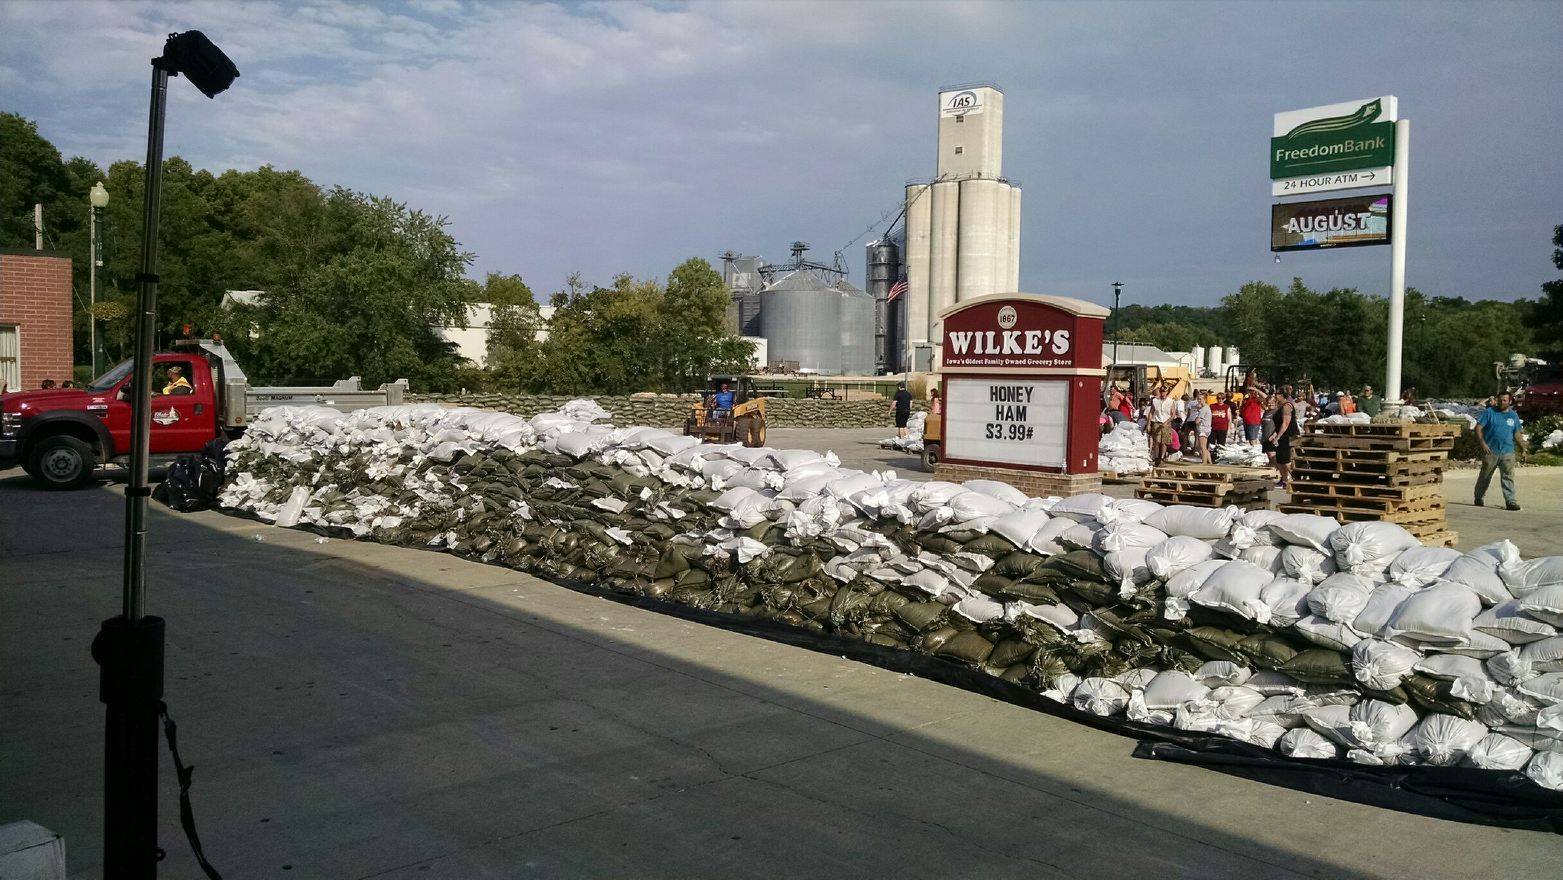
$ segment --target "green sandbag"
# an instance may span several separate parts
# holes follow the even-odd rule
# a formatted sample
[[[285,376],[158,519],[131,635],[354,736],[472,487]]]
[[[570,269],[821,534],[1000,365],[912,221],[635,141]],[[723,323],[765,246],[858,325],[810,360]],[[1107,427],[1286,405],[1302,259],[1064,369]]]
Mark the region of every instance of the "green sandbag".
[[[1228,661],[1247,666],[1247,660],[1239,650],[1239,646],[1244,638],[1243,634],[1212,627],[1196,627],[1178,634],[1178,643],[1191,652],[1211,660]]]
[[[1006,538],[992,533],[988,533],[965,543],[963,549],[967,552],[982,554],[997,559],[1008,555],[1016,551],[1016,546]]]
[[[1028,675],[1030,674],[1031,668],[1028,663],[1018,663],[1005,669],[1001,676],[1002,679],[1013,684],[1023,684]]]
[[[675,574],[674,579],[679,588],[709,584],[710,578],[709,573],[701,569],[689,568]]]
[[[1041,576],[1045,572],[1044,565],[1046,558],[1036,554],[1017,550],[997,559],[990,571],[1012,579]]]
[[[934,601],[926,602],[909,602],[895,609],[896,616],[913,630],[919,632],[925,629],[945,613],[947,606]]]
[[[1044,561],[1040,569],[1060,572],[1067,581],[1088,580],[1108,584],[1113,582],[1105,570],[1103,560],[1090,550],[1076,550],[1050,557]]]
[[[1276,670],[1296,656],[1297,650],[1284,639],[1274,634],[1259,633],[1245,637],[1236,647],[1250,662],[1252,666],[1267,670]]]
[[[941,626],[921,635],[918,641],[922,649],[930,653],[937,652],[948,641],[960,634],[958,630],[949,626]]]
[[[1013,579],[989,570],[978,577],[972,584],[972,588],[992,597],[1002,597],[1010,595],[1014,585]]]
[[[1050,585],[1019,580],[1014,580],[1004,595],[1005,599],[1018,599],[1041,605],[1056,605],[1061,603],[1060,594]]]
[[[1006,667],[1023,663],[1028,663],[1037,648],[1021,638],[1005,638],[995,644],[992,652],[989,656],[987,662],[993,666]]]
[[[658,561],[655,571],[656,578],[670,578],[691,568],[689,561],[686,556],[670,546],[662,554]]]
[[[881,615],[894,613],[898,609],[912,601],[892,590],[886,589],[876,595],[870,604],[869,609],[872,613]]]
[[[1419,673],[1410,676],[1403,680],[1400,686],[1409,697],[1411,702],[1429,712],[1450,714],[1474,721],[1477,707],[1471,703],[1455,698],[1451,692],[1453,681],[1438,680]]]
[[[963,529],[957,528],[946,531],[940,531],[939,534],[951,541],[964,545],[981,537],[984,533],[974,529]]]
[[[781,581],[785,583],[794,583],[808,579],[822,572],[823,567],[818,557],[812,554],[804,554],[793,558],[790,562],[783,565],[778,574]]]
[[[962,632],[950,638],[933,650],[939,656],[957,659],[972,664],[979,664],[986,660],[993,648],[993,644],[976,632]]]
[[[1117,588],[1106,583],[1093,580],[1082,579],[1069,581],[1066,585],[1067,589],[1084,599],[1090,607],[1095,607],[1109,605],[1116,601],[1118,597]]]
[[[805,604],[800,609],[803,615],[813,621],[822,621],[828,617],[833,597],[828,596]]]
[[[1323,648],[1315,648],[1300,652],[1275,670],[1302,682],[1312,684],[1339,685],[1353,685],[1354,681],[1350,668],[1343,655],[1336,651]]]
[[[919,534],[914,541],[923,549],[936,554],[950,555],[964,551],[964,545],[939,534]]]

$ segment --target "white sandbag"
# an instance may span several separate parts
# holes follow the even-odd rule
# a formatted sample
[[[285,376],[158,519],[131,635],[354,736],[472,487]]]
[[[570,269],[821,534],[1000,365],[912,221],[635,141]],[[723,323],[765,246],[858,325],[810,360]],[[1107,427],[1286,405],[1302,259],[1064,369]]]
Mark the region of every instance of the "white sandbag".
[[[1283,569],[1282,556],[1283,548],[1271,545],[1257,545],[1241,550],[1235,558],[1247,562],[1269,571],[1272,575],[1282,573]]]
[[[1413,587],[1427,586],[1442,577],[1453,563],[1464,555],[1453,548],[1418,546],[1403,550],[1390,565],[1387,572],[1389,581]]]
[[[1341,526],[1335,518],[1311,514],[1288,514],[1268,524],[1268,530],[1286,543],[1309,547],[1322,552],[1334,552],[1329,542],[1331,534]]]
[[[1438,654],[1419,659],[1414,666],[1415,670],[1431,677],[1451,682],[1451,696],[1480,705],[1491,702],[1499,686],[1488,673],[1482,661],[1475,658],[1450,654]]]
[[[1538,785],[1553,790],[1563,790],[1563,752],[1543,751],[1535,754],[1525,768],[1525,775]]]
[[[1367,699],[1350,708],[1350,729],[1353,740],[1362,747],[1369,748],[1379,744],[1397,743],[1418,721],[1418,716],[1412,706],[1371,699]]]
[[[1100,529],[1096,534],[1093,547],[1100,555],[1116,551],[1134,549],[1145,551],[1167,540],[1168,536],[1156,528],[1138,523],[1117,523]]]
[[[1533,757],[1533,750],[1513,738],[1500,733],[1490,733],[1469,748],[1464,759],[1465,764],[1479,769],[1494,770],[1519,770]]]
[[[1292,578],[1311,584],[1318,584],[1337,571],[1333,556],[1309,547],[1297,545],[1288,545],[1280,550],[1281,572]],[[1248,558],[1246,550],[1243,557]]]
[[[1160,530],[1170,536],[1180,536],[1196,538],[1203,540],[1215,540],[1226,536],[1234,524],[1237,514],[1237,507],[1210,508],[1181,505],[1168,506],[1146,518],[1145,524]]]
[[[1012,622],[1016,620],[1022,615],[1045,622],[1063,632],[1073,631],[1079,624],[1080,618],[1076,612],[1064,605],[1040,605],[1019,601],[1007,603],[1005,609],[1005,619]]]
[[[1258,670],[1243,685],[1257,690],[1266,696],[1287,695],[1295,695],[1300,696],[1306,692],[1305,686],[1293,679],[1281,673],[1269,670]]]
[[[1300,713],[1307,727],[1327,738],[1332,742],[1347,746],[1354,746],[1358,744],[1351,733],[1351,716],[1352,704],[1333,704],[1331,705],[1320,705],[1304,710]]]
[[[838,479],[837,475],[830,473],[810,474],[795,477],[790,474],[786,476],[783,488],[777,497],[781,499],[797,502],[803,502],[824,492],[826,486]]]
[[[1073,549],[1091,549],[1095,542],[1097,527],[1080,522],[1076,523],[1057,537],[1057,543]]]
[[[1127,549],[1108,552],[1103,557],[1103,566],[1108,575],[1118,583],[1120,590],[1120,596],[1126,598],[1133,593],[1136,586],[1149,582],[1152,577],[1145,563],[1147,551],[1143,546]]]
[[[994,518],[987,526],[989,532],[1003,537],[1020,548],[1025,548],[1029,541],[1049,522],[1049,514],[1038,510],[1017,510]]]
[[[1563,582],[1541,587],[1518,600],[1520,610],[1529,616],[1557,626],[1563,624]]]
[[[1004,605],[985,596],[976,595],[963,598],[952,606],[951,611],[975,623],[983,623],[1002,618],[1005,612]]]
[[[770,456],[783,471],[792,471],[825,460],[825,456],[813,450],[791,449],[775,450]]]
[[[670,457],[686,450],[697,448],[701,445],[701,440],[696,437],[669,433],[664,436],[653,438],[645,445],[665,457]]]
[[[1314,614],[1330,621],[1350,624],[1365,606],[1374,588],[1372,582],[1356,574],[1340,572],[1325,579],[1309,593],[1308,604]]]
[[[1554,672],[1563,671],[1563,636],[1556,636],[1527,644],[1520,648],[1520,658],[1539,672]]]
[[[297,526],[311,493],[310,488],[299,486],[293,489],[288,498],[280,508],[275,519],[275,524],[280,527],[289,528]]]
[[[1142,690],[1148,685],[1161,670],[1150,667],[1138,667],[1112,677],[1112,679],[1129,691]]]
[[[1500,684],[1507,686],[1517,686],[1540,675],[1531,663],[1522,659],[1519,649],[1517,648],[1494,656],[1484,661],[1484,667],[1492,678]]]
[[[1383,573],[1401,552],[1421,545],[1417,538],[1399,524],[1379,521],[1351,522],[1331,532],[1330,542],[1339,569],[1374,578]]]
[[[1257,721],[1273,723],[1286,729],[1296,728],[1305,725],[1304,712],[1318,707],[1306,698],[1294,695],[1276,695],[1267,697],[1249,710],[1249,716]]]
[[[1163,616],[1169,620],[1180,620],[1184,618],[1191,606],[1189,597],[1201,588],[1213,573],[1229,562],[1223,559],[1212,559],[1195,564],[1172,576],[1166,583]]]
[[[954,522],[964,522],[981,517],[998,517],[1015,511],[1017,506],[980,492],[966,491],[949,500],[948,505],[954,512]]]
[[[1047,683],[1041,692],[1042,696],[1056,702],[1063,703],[1067,702],[1069,696],[1081,680],[1078,675],[1066,672]]]
[[[1207,661],[1194,674],[1194,678],[1200,683],[1211,688],[1242,685],[1254,674],[1252,670],[1229,661]]]
[[[1517,549],[1511,543],[1505,549],[1497,571],[1512,595],[1523,598],[1543,588],[1563,583],[1563,555],[1541,557],[1529,560],[1522,560]]]
[[[883,481],[876,475],[869,473],[860,473],[854,474],[848,470],[841,470],[841,477],[828,483],[824,487],[824,492],[840,500],[845,500],[850,496],[859,492],[883,487]]]
[[[1430,646],[1429,649],[1445,653],[1465,656],[1483,660],[1513,649],[1511,645],[1492,635],[1473,629],[1470,634],[1470,640],[1467,644],[1455,646]]]
[[[1313,587],[1310,583],[1284,576],[1277,576],[1262,589],[1259,599],[1269,608],[1269,622],[1272,627],[1289,627],[1311,612],[1306,600]]]
[[[1553,625],[1536,619],[1525,613],[1518,599],[1513,599],[1483,611],[1473,621],[1472,628],[1501,639],[1510,644],[1521,645],[1551,637],[1558,633]]]
[[[1225,563],[1207,578],[1199,590],[1188,597],[1194,603],[1231,612],[1245,618],[1263,623],[1268,622],[1270,609],[1260,598],[1262,591],[1274,578],[1273,572],[1242,560],[1233,560]]]
[[[1563,672],[1552,672],[1544,674],[1519,682],[1516,686],[1521,693],[1548,705],[1563,703]]]
[[[1074,690],[1070,697],[1070,703],[1076,708],[1100,716],[1106,717],[1116,715],[1125,709],[1129,700],[1129,692],[1118,683],[1106,678],[1093,677],[1084,679]]]
[[[1427,715],[1418,723],[1409,736],[1409,740],[1417,756],[1425,763],[1437,766],[1449,766],[1459,763],[1478,742],[1488,735],[1488,729],[1480,723],[1448,714],[1435,713]]]
[[[1397,687],[1412,671],[1420,656],[1416,651],[1391,642],[1374,639],[1365,639],[1352,647],[1351,662],[1355,678],[1369,689],[1386,691]]]
[[[1104,506],[1114,502],[1111,497],[1098,493],[1086,493],[1062,499],[1051,507],[1048,511],[1051,516],[1058,517],[1063,516],[1081,523],[1093,521]]]
[[[1097,515],[1097,520],[1103,524],[1133,522],[1143,522],[1149,517],[1163,509],[1164,505],[1147,499],[1129,498],[1117,498],[1109,505],[1105,505]]]
[[[1335,759],[1341,754],[1338,746],[1311,729],[1301,728],[1288,731],[1282,736],[1276,748],[1284,755],[1295,758],[1314,759]]]
[[[992,480],[975,479],[964,481],[961,486],[971,491],[987,495],[1016,507],[1024,504],[1030,499],[1024,492],[1006,483]]]
[[[1492,555],[1473,552],[1464,555],[1453,561],[1443,574],[1442,579],[1461,584],[1468,587],[1479,596],[1486,607],[1508,602],[1513,598],[1497,572],[1497,561]]]
[[[921,484],[908,498],[915,512],[921,514],[945,505],[954,497],[967,490],[957,484],[943,481],[929,481]]]
[[[1378,637],[1384,635],[1384,630],[1393,614],[1403,601],[1416,592],[1418,588],[1401,583],[1390,582],[1376,585],[1362,608],[1351,621],[1351,629],[1366,637]]]
[[[1175,536],[1166,539],[1148,550],[1145,560],[1145,564],[1151,575],[1164,582],[1174,575],[1193,565],[1210,559],[1214,552],[1210,543],[1200,539],[1184,536]]]
[[[1321,616],[1311,614],[1298,620],[1293,626],[1293,630],[1306,640],[1316,645],[1343,652],[1348,651],[1363,638],[1347,624],[1330,620]]]
[[[1173,710],[1187,702],[1205,698],[1211,690],[1197,681],[1186,672],[1170,670],[1159,673],[1143,691],[1143,701],[1146,708],[1153,710]]]
[[[1428,645],[1457,645],[1467,643],[1474,619],[1481,611],[1480,599],[1466,587],[1445,581],[1441,581],[1414,594],[1400,604],[1384,629],[1387,636],[1394,639],[1410,639]]]

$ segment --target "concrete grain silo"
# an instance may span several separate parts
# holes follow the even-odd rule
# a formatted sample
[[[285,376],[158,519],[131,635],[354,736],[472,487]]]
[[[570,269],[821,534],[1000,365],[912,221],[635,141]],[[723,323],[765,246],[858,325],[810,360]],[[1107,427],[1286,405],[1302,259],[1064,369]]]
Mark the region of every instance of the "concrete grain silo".
[[[930,184],[914,183],[906,187],[906,325],[900,361],[914,371],[931,367],[929,353],[941,347],[937,315],[959,301],[995,293],[1016,291],[1019,287],[1020,224],[1020,190],[1002,177],[1003,92],[991,85],[947,87],[939,92],[937,174]]]

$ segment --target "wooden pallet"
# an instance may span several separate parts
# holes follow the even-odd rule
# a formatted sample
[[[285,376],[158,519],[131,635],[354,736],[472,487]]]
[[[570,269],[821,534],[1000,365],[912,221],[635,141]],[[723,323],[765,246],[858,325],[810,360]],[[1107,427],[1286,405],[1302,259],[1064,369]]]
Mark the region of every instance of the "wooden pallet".
[[[1458,543],[1459,536],[1458,532],[1448,529],[1446,524],[1431,524],[1427,525],[1414,525],[1406,528],[1426,546],[1435,546],[1452,547]]]
[[[1308,448],[1379,450],[1410,452],[1425,451],[1450,451],[1453,447],[1455,439],[1451,436],[1403,437],[1384,437],[1368,435],[1361,436],[1305,435],[1293,444],[1298,448]]]
[[[1335,462],[1339,467],[1347,464],[1369,467],[1381,465],[1402,465],[1435,463],[1441,467],[1448,459],[1448,450],[1420,450],[1412,451],[1385,449],[1365,449],[1304,445],[1296,447],[1295,459],[1322,462]]]
[[[1269,503],[1267,493],[1238,493],[1214,494],[1194,492],[1178,492],[1144,487],[1136,490],[1135,497],[1167,505],[1181,505],[1220,508],[1235,506],[1245,510],[1268,508]]]
[[[1339,499],[1343,504],[1349,500],[1369,500],[1390,502],[1406,505],[1428,498],[1443,499],[1442,483],[1427,483],[1409,486],[1366,485],[1347,483],[1318,483],[1297,481],[1293,483],[1293,501],[1315,500],[1330,504]]]
[[[1335,436],[1398,438],[1455,437],[1461,433],[1463,425],[1455,423],[1380,423],[1378,424],[1346,424],[1342,425],[1316,424],[1308,426],[1307,430],[1311,433]]]
[[[1297,462],[1290,473],[1295,484],[1347,485],[1388,487],[1407,487],[1442,483],[1442,471],[1425,471],[1418,473],[1383,473],[1370,470],[1339,470],[1316,467],[1303,467],[1304,462]]]
[[[1273,467],[1253,467],[1234,465],[1182,463],[1165,463],[1155,469],[1152,474],[1169,478],[1189,479],[1224,480],[1231,481],[1268,479],[1273,482],[1279,478],[1279,472]]]
[[[1278,509],[1284,513],[1307,513],[1335,517],[1344,522],[1367,521],[1382,521],[1396,523],[1409,528],[1413,525],[1441,524],[1446,522],[1446,510],[1441,501],[1436,507],[1405,510],[1389,510],[1373,506],[1324,505],[1316,503],[1288,503],[1279,505]]]
[[[1104,484],[1132,485],[1137,485],[1141,479],[1141,474],[1124,474],[1113,471],[1100,471],[1099,474]]]

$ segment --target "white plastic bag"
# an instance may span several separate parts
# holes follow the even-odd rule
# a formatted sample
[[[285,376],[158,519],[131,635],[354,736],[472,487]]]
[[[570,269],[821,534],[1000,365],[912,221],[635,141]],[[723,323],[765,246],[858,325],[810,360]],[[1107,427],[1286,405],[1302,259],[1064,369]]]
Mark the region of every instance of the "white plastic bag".
[[[1417,538],[1398,524],[1379,521],[1351,522],[1334,531],[1329,538],[1340,570],[1370,577],[1381,575],[1401,552],[1421,545]]]
[[[1459,763],[1475,745],[1488,735],[1488,729],[1480,723],[1449,714],[1433,713],[1424,717],[1410,734],[1410,742],[1418,757],[1428,764],[1439,766],[1449,766]]]
[[[1390,642],[1373,639],[1365,639],[1353,646],[1351,658],[1354,675],[1367,689],[1387,691],[1397,687],[1412,671],[1420,656],[1416,651]]]
[[[1525,614],[1556,626],[1563,625],[1563,583],[1547,585],[1536,590],[1519,600],[1519,607]]]
[[[1392,582],[1418,587],[1426,586],[1441,578],[1454,562],[1464,556],[1459,551],[1444,547],[1417,546],[1407,549],[1398,555],[1388,568],[1388,579]]]
[[[1480,769],[1497,770],[1520,770],[1531,758],[1534,752],[1529,747],[1510,737],[1500,733],[1490,733],[1469,748],[1466,754],[1464,763]]]
[[[1164,582],[1174,575],[1193,565],[1210,559],[1213,554],[1213,550],[1209,542],[1195,538],[1184,536],[1173,536],[1150,548],[1145,556],[1145,564],[1151,575]]]
[[[1308,604],[1314,614],[1331,621],[1350,624],[1365,606],[1374,586],[1371,582],[1355,574],[1341,572],[1326,578],[1308,594]]]
[[[1318,733],[1308,728],[1298,728],[1287,732],[1279,741],[1277,748],[1281,753],[1290,757],[1309,759],[1334,759],[1339,757],[1340,751],[1338,746]]]
[[[1198,591],[1189,597],[1194,603],[1228,611],[1244,618],[1264,623],[1268,622],[1270,609],[1260,598],[1263,590],[1274,578],[1273,572],[1242,560],[1233,560],[1227,562],[1208,577]]]
[[[1499,686],[1491,677],[1481,661],[1471,657],[1449,654],[1439,654],[1419,659],[1414,666],[1415,670],[1429,676],[1451,682],[1451,696],[1478,704],[1485,704],[1491,701]]]
[[[1310,584],[1289,577],[1279,576],[1271,580],[1260,593],[1260,600],[1269,608],[1269,623],[1276,628],[1290,626],[1311,612],[1307,603],[1307,596],[1313,588]]]
[[[1481,609],[1480,599],[1466,587],[1446,581],[1442,581],[1412,595],[1399,605],[1383,630],[1389,638],[1412,639],[1420,643],[1434,645],[1460,645],[1468,642],[1473,621]]]
[[[1203,699],[1211,690],[1197,681],[1187,673],[1174,670],[1160,672],[1143,691],[1145,707],[1152,710],[1173,710],[1189,701]]]
[[[1535,754],[1525,768],[1526,775],[1538,785],[1553,790],[1563,790],[1563,752],[1543,751]]]
[[[1485,610],[1474,619],[1472,628],[1496,637],[1512,645],[1522,645],[1557,635],[1557,629],[1551,624],[1535,619],[1524,613],[1519,600],[1513,599]]]
[[[1118,683],[1106,678],[1094,677],[1083,679],[1070,696],[1070,703],[1078,709],[1104,717],[1116,715],[1125,709],[1129,700],[1129,692]]]
[[[1288,514],[1270,523],[1267,529],[1286,543],[1309,547],[1322,552],[1334,552],[1329,542],[1331,534],[1341,526],[1335,518],[1311,514]]]
[[[1173,505],[1165,507],[1145,519],[1145,524],[1160,530],[1170,536],[1180,536],[1196,538],[1203,540],[1213,540],[1225,537],[1232,528],[1238,512],[1238,508],[1208,508],[1183,505]]]
[[[1298,545],[1288,545],[1282,549],[1280,555],[1281,571],[1289,577],[1311,584],[1318,584],[1337,571],[1333,556],[1311,548]]]

